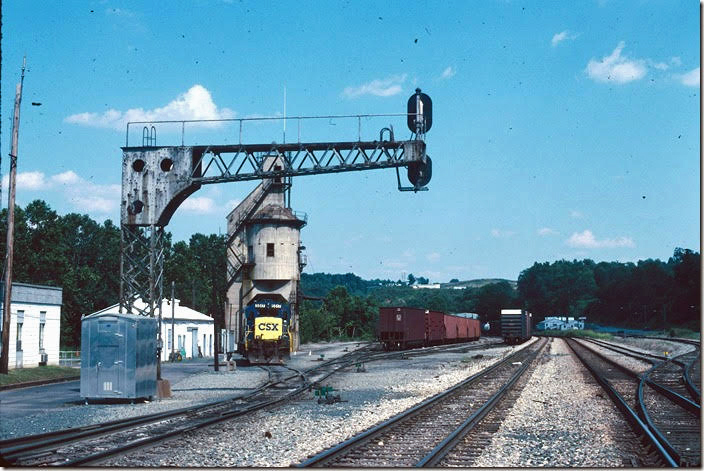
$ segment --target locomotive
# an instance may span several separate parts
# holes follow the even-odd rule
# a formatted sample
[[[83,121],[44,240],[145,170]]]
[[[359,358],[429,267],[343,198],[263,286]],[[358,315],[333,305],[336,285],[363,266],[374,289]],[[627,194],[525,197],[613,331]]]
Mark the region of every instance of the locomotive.
[[[283,364],[290,358],[291,340],[289,329],[291,318],[291,306],[283,297],[275,295],[258,295],[246,307],[244,311],[244,334],[238,346],[238,352],[251,364]]]

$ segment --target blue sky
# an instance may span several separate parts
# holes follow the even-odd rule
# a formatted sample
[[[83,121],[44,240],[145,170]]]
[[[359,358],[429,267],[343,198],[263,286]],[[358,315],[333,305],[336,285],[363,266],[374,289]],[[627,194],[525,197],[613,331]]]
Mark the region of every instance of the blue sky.
[[[309,256],[308,272],[356,273],[365,278],[404,278],[410,273],[437,281],[491,277],[515,278],[534,262],[579,258],[624,262],[648,258],[667,259],[678,246],[699,250],[700,210],[699,103],[699,4],[691,1],[638,1],[525,2],[514,1],[378,2],[266,2],[197,0],[180,2],[30,1],[2,3],[2,173],[7,174],[13,100],[23,55],[28,56],[20,128],[17,202],[23,206],[35,198],[44,198],[58,213],[78,212],[118,222],[122,155],[126,120],[282,116],[285,86],[287,115],[327,115],[405,112],[406,100],[418,86],[433,99],[433,127],[427,136],[428,152],[434,162],[429,192],[398,193],[393,169],[294,178],[292,208],[308,213],[309,222],[301,234]],[[178,241],[195,233],[225,231],[225,214],[253,188],[253,182],[205,186],[185,202],[167,227]],[[339,120],[305,130],[303,140],[355,140],[357,124]],[[393,123],[398,137],[408,138],[403,118],[365,121],[362,139],[374,140],[380,128]],[[261,143],[282,139],[282,123],[250,128],[244,138]],[[233,130],[222,127],[188,135],[201,142],[232,142]],[[177,134],[159,130],[158,144],[176,143]],[[288,141],[296,130],[288,120]]]

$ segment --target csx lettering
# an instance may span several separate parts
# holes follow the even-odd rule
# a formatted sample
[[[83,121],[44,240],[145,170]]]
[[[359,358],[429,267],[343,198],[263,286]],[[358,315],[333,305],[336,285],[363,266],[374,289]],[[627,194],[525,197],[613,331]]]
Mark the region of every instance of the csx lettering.
[[[272,323],[262,323],[258,324],[258,330],[274,331],[278,331],[278,324]]]

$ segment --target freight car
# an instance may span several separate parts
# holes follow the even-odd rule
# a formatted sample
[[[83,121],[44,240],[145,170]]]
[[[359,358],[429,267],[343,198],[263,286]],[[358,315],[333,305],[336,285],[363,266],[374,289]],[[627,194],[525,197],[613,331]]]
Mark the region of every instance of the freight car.
[[[480,323],[478,315],[473,313],[449,314],[420,308],[404,307],[381,307],[379,313],[379,321],[377,330],[379,340],[386,350],[392,350],[435,345],[476,340],[480,337]]]
[[[501,309],[501,331],[503,339],[506,344],[514,344],[521,343],[531,338],[531,328],[532,314],[526,310],[516,309]]]
[[[244,311],[244,325],[242,342],[238,346],[238,353],[242,354],[250,364],[282,364],[290,358],[290,351],[291,345],[289,328],[291,316],[290,304],[275,295],[271,297],[257,297],[247,305]]]

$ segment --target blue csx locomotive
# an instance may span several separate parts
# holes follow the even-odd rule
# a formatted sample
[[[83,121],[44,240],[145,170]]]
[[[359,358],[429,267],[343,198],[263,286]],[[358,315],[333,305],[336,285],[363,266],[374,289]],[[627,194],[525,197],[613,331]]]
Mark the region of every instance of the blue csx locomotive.
[[[291,316],[290,304],[283,299],[258,298],[248,304],[244,311],[244,321],[243,338],[239,345],[240,352],[251,364],[282,364],[290,358],[290,350],[291,346],[289,329]]]

